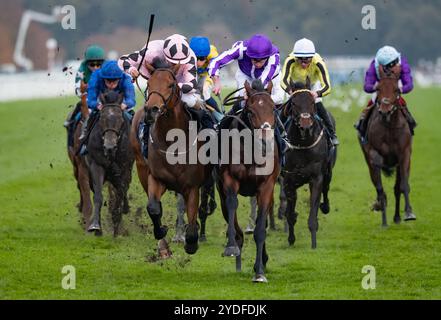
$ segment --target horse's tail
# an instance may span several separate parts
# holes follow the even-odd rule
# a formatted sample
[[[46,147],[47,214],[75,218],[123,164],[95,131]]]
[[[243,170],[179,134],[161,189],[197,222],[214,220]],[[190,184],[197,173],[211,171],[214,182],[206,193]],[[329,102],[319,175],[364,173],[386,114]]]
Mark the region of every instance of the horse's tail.
[[[382,170],[384,174],[387,177],[391,177],[394,173],[394,169],[396,168],[392,167],[386,167],[388,166],[384,167],[383,166]]]

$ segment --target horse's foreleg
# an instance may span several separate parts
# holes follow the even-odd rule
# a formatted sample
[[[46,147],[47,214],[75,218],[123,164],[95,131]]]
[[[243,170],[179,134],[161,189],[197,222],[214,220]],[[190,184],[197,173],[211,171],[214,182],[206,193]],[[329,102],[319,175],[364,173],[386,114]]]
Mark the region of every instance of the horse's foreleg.
[[[185,241],[185,221],[184,217],[186,209],[185,206],[185,201],[182,195],[181,194],[177,194],[177,210],[176,229],[176,233],[173,239],[173,242],[180,243],[184,243]]]
[[[90,193],[91,192],[90,185],[90,179],[87,167],[85,166],[84,162],[82,163],[77,162],[78,168],[78,185],[80,190],[81,200],[81,208],[80,210],[82,214],[85,225],[85,230],[88,230],[92,214],[92,203]]]
[[[161,217],[162,219],[162,205],[160,200],[166,189],[162,184],[158,182],[150,175],[148,182],[148,190],[149,198],[147,207],[147,211],[153,223],[154,227],[154,233],[155,239],[160,240],[166,236],[168,229],[166,226],[162,226]]]
[[[409,198],[410,190],[409,180],[410,172],[410,150],[408,150],[403,159],[400,165],[400,177],[401,175],[400,184],[400,189],[404,196],[405,202],[405,221],[411,221],[416,220],[416,216],[413,212],[410,202],[410,196]]]
[[[374,150],[370,151],[368,164],[371,180],[374,185],[376,189],[377,195],[377,200],[373,207],[374,211],[382,211],[382,226],[387,228],[387,219],[386,214],[387,202],[387,198],[383,188],[381,174],[381,170],[383,163],[383,158]]]
[[[278,179],[280,186],[280,194],[279,196],[280,204],[278,212],[278,217],[280,220],[284,220],[285,216],[286,209],[287,205],[287,201],[286,196],[285,189],[283,185],[283,177],[280,176]]]
[[[90,174],[92,179],[94,195],[94,213],[93,220],[91,224],[88,229],[89,232],[95,232],[95,235],[102,235],[101,226],[101,217],[100,213],[103,202],[102,188],[103,190],[104,179],[105,173],[103,168],[95,164],[93,161],[90,167]]]
[[[237,192],[238,191],[229,186],[225,192],[226,196],[225,198],[226,214],[224,212],[224,218],[225,216],[228,223],[228,232],[227,230],[228,238],[228,242],[224,252],[224,256],[234,256],[236,257],[240,255],[240,249],[236,241],[236,228],[235,224],[237,220],[236,216],[236,212],[238,205],[238,201]]]
[[[292,246],[295,242],[296,238],[295,237],[294,227],[297,221],[297,218],[298,214],[295,210],[297,199],[297,190],[293,187],[291,187],[287,184],[285,184],[284,187],[286,195],[287,203],[285,213],[286,218],[288,226],[288,233],[289,231],[288,239],[288,243]]]
[[[198,249],[198,223],[197,219],[198,215],[199,199],[199,187],[193,187],[184,194],[185,201],[187,210],[187,214],[188,224],[186,228],[185,237],[185,243],[184,250],[189,254],[195,254]]]
[[[320,205],[320,210],[321,210],[323,214],[327,214],[330,212],[330,208],[328,195],[330,187],[330,183],[332,178],[332,173],[331,164],[329,164],[329,166],[323,180],[323,188],[322,192],[323,196],[323,201]]]
[[[321,195],[323,187],[323,176],[319,176],[314,179],[310,184],[310,212],[308,221],[308,225],[311,235],[312,249],[316,249],[317,245],[317,232],[319,227],[318,222],[318,210],[319,208]]]
[[[256,226],[254,232],[254,238],[256,245],[256,257],[254,267],[255,275],[252,282],[267,282],[265,275],[265,267],[268,260],[268,256],[266,250],[265,241],[266,237],[267,217],[273,201],[274,184],[271,185],[270,181],[268,181],[266,186],[262,187],[259,192],[257,196],[258,206],[258,213],[256,221]]]
[[[401,222],[400,212],[400,208],[401,190],[400,182],[401,178],[401,169],[399,166],[397,169],[395,187],[394,185],[395,205],[395,210],[394,221],[397,225],[398,224]]]

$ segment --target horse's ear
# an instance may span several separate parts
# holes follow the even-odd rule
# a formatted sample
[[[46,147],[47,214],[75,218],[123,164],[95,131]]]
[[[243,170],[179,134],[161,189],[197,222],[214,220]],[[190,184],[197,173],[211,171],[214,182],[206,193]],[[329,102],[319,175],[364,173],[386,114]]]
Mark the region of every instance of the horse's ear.
[[[288,89],[288,91],[294,92],[295,88],[295,85],[292,79],[291,78],[289,85],[287,89]]]
[[[123,93],[119,93],[118,98],[117,104],[119,104],[119,105],[123,103],[124,99],[124,95]]]
[[[273,83],[274,82],[270,81],[267,86],[266,90],[270,95],[272,92],[273,87]]]
[[[99,96],[99,100],[103,103],[105,103],[105,94],[103,93],[102,92]]]
[[[152,65],[146,62],[145,65],[145,66],[151,75],[154,73],[155,69]]]
[[[309,76],[307,76],[305,86],[306,84],[306,87],[309,91],[311,88],[311,80]]]
[[[248,95],[250,95],[250,94],[252,90],[252,88],[249,82],[247,81],[246,80],[244,84],[244,88],[245,88]]]
[[[178,75],[177,74],[181,66],[180,64],[178,64],[174,65],[171,69],[171,71],[172,71],[174,75]]]
[[[292,106],[291,99],[289,99],[285,104],[285,105],[282,112],[286,119],[287,118],[290,116]]]

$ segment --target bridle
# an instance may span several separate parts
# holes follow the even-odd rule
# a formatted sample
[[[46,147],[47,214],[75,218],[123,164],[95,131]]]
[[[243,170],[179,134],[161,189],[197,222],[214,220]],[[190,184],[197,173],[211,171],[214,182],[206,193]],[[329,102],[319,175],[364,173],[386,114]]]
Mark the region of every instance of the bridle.
[[[162,99],[163,103],[160,107],[159,105],[159,109],[158,111],[159,115],[163,115],[167,113],[167,105],[170,105],[169,104],[179,91],[178,89],[176,76],[175,75],[170,69],[164,68],[159,68],[154,70],[154,72],[159,71],[165,71],[169,73],[173,78],[174,82],[168,87],[172,89],[172,91],[168,98],[165,98],[163,94],[157,91],[149,91],[148,94],[146,101],[147,102],[153,94],[157,95]],[[147,114],[147,108],[148,107],[144,106],[144,109]]]
[[[314,114],[308,113],[301,113],[299,114],[293,119],[295,124],[299,129],[301,128],[300,121],[301,120],[307,120],[311,119],[313,123],[314,122],[315,122],[317,113],[315,110]],[[294,109],[293,98],[297,95],[301,93],[308,93],[312,95],[312,91],[308,89],[299,89],[301,90],[296,90],[291,96],[287,103],[288,104],[290,105],[292,109]],[[292,117],[292,114],[288,116]]]
[[[112,128],[107,128],[103,130],[102,131],[102,139],[104,139],[105,134],[108,132],[114,132],[117,136],[117,140],[119,141],[121,137],[124,125],[125,125],[125,121],[123,111],[122,111],[121,115],[123,118],[123,123],[119,130]],[[107,104],[103,105],[103,110],[106,108],[116,108],[120,109],[121,108],[121,104],[111,103],[113,104]]]
[[[263,92],[257,92],[253,93],[250,97],[248,97],[246,106],[245,107],[243,110],[243,116],[245,116],[247,121],[250,125],[251,127],[252,123],[251,119],[252,113],[246,108],[249,107],[248,103],[250,99],[256,96],[262,95],[271,97],[271,94],[265,91],[261,91]],[[265,122],[259,127],[261,128],[255,128],[253,129],[269,130],[273,130],[275,129],[275,125],[271,125],[267,122]],[[245,124],[242,125],[244,125],[249,129],[251,130],[251,128]]]

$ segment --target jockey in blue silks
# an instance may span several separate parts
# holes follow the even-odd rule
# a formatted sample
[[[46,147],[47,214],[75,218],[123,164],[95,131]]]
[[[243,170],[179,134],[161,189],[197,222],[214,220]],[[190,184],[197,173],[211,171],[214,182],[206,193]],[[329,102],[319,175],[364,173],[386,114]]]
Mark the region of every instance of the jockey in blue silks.
[[[108,90],[112,90],[123,94],[124,98],[123,102],[121,105],[121,109],[125,111],[125,115],[131,120],[134,113],[133,109],[136,104],[136,99],[134,86],[131,77],[120,69],[116,61],[106,61],[101,68],[93,73],[89,82],[88,91],[87,103],[90,111],[90,115],[84,125],[80,139],[83,140],[87,137],[90,130],[88,123],[93,125],[95,118],[99,113],[98,111],[103,107],[99,98],[100,94],[101,94]]]

